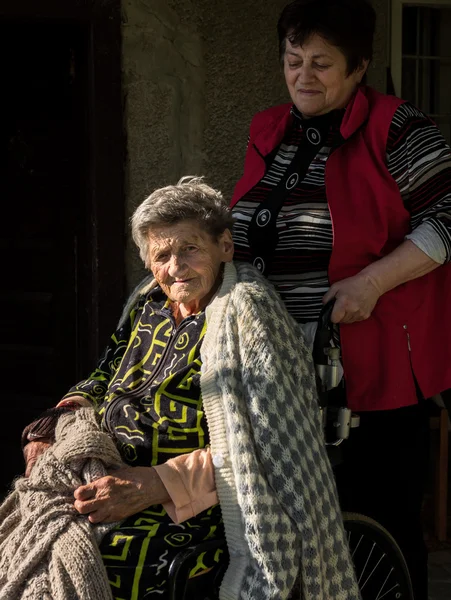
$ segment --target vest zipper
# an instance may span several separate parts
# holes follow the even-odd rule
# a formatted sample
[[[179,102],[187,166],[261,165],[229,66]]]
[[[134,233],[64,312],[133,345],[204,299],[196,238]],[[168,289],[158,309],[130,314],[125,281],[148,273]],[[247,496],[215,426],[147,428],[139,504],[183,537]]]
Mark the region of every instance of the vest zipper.
[[[410,354],[411,351],[410,336],[410,335],[408,331],[407,325],[403,325],[404,330],[406,331],[407,340],[407,344],[408,348]]]

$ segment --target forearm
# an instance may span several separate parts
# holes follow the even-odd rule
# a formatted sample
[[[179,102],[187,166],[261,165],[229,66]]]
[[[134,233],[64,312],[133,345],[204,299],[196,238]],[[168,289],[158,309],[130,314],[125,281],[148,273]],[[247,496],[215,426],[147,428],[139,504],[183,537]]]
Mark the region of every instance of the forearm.
[[[369,280],[376,288],[381,295],[402,284],[425,275],[439,267],[440,265],[421,250],[410,240],[406,240],[392,252],[385,257],[373,263],[361,271],[360,275],[366,276]]]
[[[142,480],[142,489],[149,502],[146,507],[150,505],[159,504],[164,504],[171,499],[169,494],[159,475],[154,467],[133,467],[137,470],[138,480]]]

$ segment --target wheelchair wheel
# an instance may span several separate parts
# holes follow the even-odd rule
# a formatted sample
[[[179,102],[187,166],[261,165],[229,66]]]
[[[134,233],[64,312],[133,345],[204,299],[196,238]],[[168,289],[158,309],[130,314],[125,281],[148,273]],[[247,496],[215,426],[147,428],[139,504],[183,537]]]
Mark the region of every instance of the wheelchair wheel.
[[[343,513],[344,525],[361,593],[362,600],[413,600],[412,584],[405,559],[397,543],[388,531],[373,519],[356,513]]]

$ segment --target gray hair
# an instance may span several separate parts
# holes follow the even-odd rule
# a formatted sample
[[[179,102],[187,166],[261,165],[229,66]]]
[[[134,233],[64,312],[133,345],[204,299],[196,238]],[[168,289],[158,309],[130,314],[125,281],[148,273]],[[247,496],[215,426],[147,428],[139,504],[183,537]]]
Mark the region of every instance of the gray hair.
[[[148,252],[148,234],[152,226],[157,226],[175,224],[187,220],[194,220],[211,235],[215,240],[227,229],[233,230],[233,218],[227,203],[220,191],[216,190],[204,183],[202,177],[187,176],[180,179],[176,185],[167,186],[156,190],[138,206],[131,219],[132,237],[139,250],[141,259],[146,263]]]

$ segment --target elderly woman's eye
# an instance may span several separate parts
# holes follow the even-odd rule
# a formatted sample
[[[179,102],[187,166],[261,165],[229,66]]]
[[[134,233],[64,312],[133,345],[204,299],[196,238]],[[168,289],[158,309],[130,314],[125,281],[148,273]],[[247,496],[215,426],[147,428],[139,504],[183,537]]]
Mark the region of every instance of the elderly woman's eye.
[[[190,253],[196,252],[198,250],[197,246],[194,246],[190,245],[185,248],[186,251]]]
[[[330,65],[315,63],[314,62],[314,67],[320,70],[324,70],[330,67]]]
[[[288,64],[289,68],[294,69],[298,68],[302,65],[301,64],[300,62],[289,62]]]

